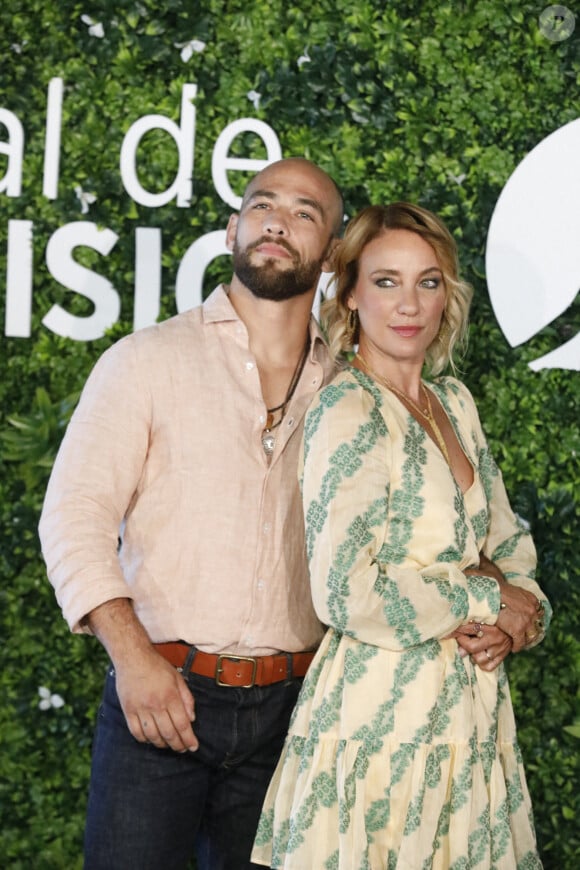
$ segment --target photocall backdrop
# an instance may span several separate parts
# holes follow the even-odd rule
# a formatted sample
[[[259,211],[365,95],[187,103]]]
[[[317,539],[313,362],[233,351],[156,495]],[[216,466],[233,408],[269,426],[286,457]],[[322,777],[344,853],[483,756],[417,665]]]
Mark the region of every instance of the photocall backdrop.
[[[580,283],[580,24],[569,7],[532,3],[469,2],[463,3],[320,0],[315,9],[303,0],[186,0],[95,2],[7,0],[0,10],[0,397],[0,578],[0,808],[0,861],[11,868],[79,868],[92,728],[106,662],[96,641],[69,636],[45,576],[36,529],[49,469],[80,389],[97,357],[118,337],[199,303],[231,271],[223,231],[247,181],[264,163],[283,156],[306,155],[332,173],[344,192],[349,217],[366,204],[408,198],[441,214],[458,241],[464,277],[474,285],[469,350],[460,370],[476,399],[515,508],[532,528],[539,552],[539,580],[556,606],[553,628],[545,644],[508,662],[509,672],[545,868],[574,868],[580,859],[579,807],[579,529]]]

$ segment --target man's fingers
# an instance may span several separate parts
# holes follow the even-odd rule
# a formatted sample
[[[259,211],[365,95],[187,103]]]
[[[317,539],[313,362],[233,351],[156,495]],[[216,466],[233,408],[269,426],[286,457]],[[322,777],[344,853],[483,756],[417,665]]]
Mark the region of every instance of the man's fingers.
[[[179,691],[185,712],[190,722],[195,721],[195,704],[194,697],[188,687],[185,680],[181,678],[178,683]]]
[[[198,739],[192,729],[191,723],[187,722],[182,728],[177,731],[181,743],[184,748],[184,751],[190,751],[194,752],[198,749],[199,745]]]
[[[148,743],[160,749],[171,749],[176,752],[195,751],[198,747],[198,741],[192,731],[191,723],[182,715],[180,727],[175,724],[167,711],[156,712],[150,711],[140,711],[139,715],[133,714],[127,718],[127,723],[131,733],[139,742]]]
[[[171,710],[164,714],[162,726],[158,723],[161,733],[166,741],[167,745],[176,751],[196,751],[199,745],[198,741],[193,731],[191,722],[186,712],[182,706]]]
[[[198,747],[198,741],[192,730],[192,726],[184,709],[179,705],[156,711],[140,711],[137,717],[131,717],[130,731],[139,741],[150,743],[158,748],[169,748],[176,752],[195,751]]]
[[[526,645],[526,636],[525,631],[521,633],[517,634],[512,637],[513,647],[513,652],[518,652],[522,650]]]
[[[535,641],[542,633],[544,629],[542,602],[529,591],[508,584],[502,585],[502,602],[505,606],[500,611],[496,624],[509,634],[513,640],[513,651],[518,652]]]
[[[148,741],[148,737],[143,730],[142,721],[136,713],[134,713],[126,716],[126,722],[129,730],[133,737],[140,742],[144,743]]]
[[[147,742],[159,748],[167,748],[168,745],[160,729],[156,718],[153,713],[144,717],[141,723],[142,730],[146,737]]]
[[[158,748],[169,748],[177,752],[183,752],[186,748],[167,710],[164,710],[156,713],[152,716],[153,722],[146,728],[142,725],[144,731],[149,736],[150,742]]]

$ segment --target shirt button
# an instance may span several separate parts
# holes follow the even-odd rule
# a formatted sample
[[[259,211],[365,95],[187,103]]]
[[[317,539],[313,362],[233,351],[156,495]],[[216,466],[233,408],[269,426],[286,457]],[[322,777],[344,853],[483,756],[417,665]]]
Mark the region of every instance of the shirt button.
[[[265,585],[265,581],[263,579],[259,579],[257,582],[257,588],[260,590],[264,589]]]
[[[315,386],[318,384],[318,378],[314,378],[312,381],[312,385]]]
[[[262,424],[264,424],[266,419],[264,415],[260,415],[259,419],[259,423]]]
[[[292,427],[294,423],[294,418],[289,418],[287,422],[287,425],[290,427]]]
[[[253,641],[253,637],[251,636],[246,636],[245,641],[246,645],[251,646],[251,645]]]
[[[265,534],[269,533],[271,529],[271,523],[267,522],[263,524],[263,530]]]
[[[251,361],[247,361],[245,364],[246,370],[250,371],[251,370],[254,368],[254,363]]]

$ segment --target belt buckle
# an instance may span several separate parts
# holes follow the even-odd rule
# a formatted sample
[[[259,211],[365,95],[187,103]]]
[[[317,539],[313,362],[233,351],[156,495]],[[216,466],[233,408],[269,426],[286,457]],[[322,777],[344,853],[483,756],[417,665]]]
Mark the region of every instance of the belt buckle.
[[[254,657],[234,656],[236,655],[219,654],[217,660],[215,681],[217,686],[231,687],[229,683],[224,682],[220,679],[220,675],[223,670],[222,661],[226,659],[236,662],[246,661],[252,663],[253,667],[251,681],[250,683],[242,685],[241,688],[250,688],[254,686],[257,672],[257,659]]]

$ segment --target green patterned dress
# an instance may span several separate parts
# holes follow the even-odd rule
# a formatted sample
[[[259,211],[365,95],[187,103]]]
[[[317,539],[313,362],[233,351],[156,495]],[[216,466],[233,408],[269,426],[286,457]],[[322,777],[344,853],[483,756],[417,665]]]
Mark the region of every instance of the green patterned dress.
[[[255,863],[292,870],[503,870],[540,868],[529,799],[504,667],[488,674],[458,654],[457,641],[445,637],[468,620],[495,623],[500,605],[499,585],[489,577],[465,575],[462,570],[479,562],[480,550],[499,565],[510,582],[532,591],[545,602],[547,622],[552,610],[533,578],[536,559],[532,539],[511,510],[502,479],[487,446],[473,399],[464,385],[452,378],[442,378],[430,385],[445,408],[474,470],[474,483],[463,495],[440,451],[396,397],[356,369],[348,368],[318,395],[305,419],[303,493],[313,598],[318,615],[329,628],[305,680],[282,756],[267,794],[252,857]]]

